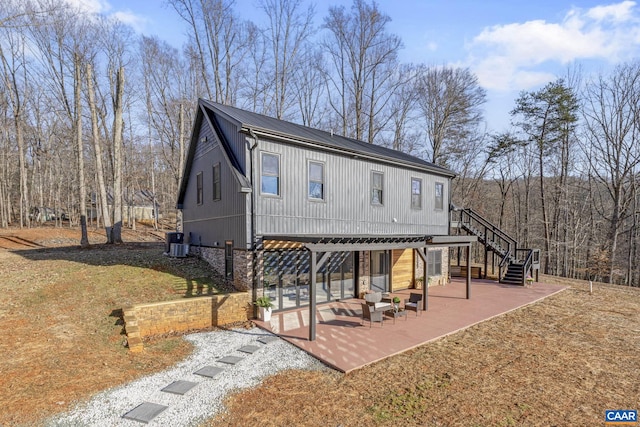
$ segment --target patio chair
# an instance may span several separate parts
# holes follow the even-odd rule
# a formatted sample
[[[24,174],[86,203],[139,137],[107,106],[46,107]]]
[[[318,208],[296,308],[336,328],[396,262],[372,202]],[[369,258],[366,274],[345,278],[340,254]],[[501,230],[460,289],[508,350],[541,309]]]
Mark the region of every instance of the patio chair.
[[[367,318],[370,322],[370,329],[374,321],[379,321],[383,327],[384,315],[383,317],[384,311],[377,311],[372,307],[366,303],[362,303],[362,325]]]
[[[382,292],[374,292],[370,293],[364,295],[364,298],[367,304],[373,308],[377,311],[383,311],[391,309],[391,304],[387,302],[381,302],[382,298]]]
[[[410,297],[407,299],[405,299],[405,310],[409,310],[414,311],[416,312],[416,316],[418,316],[419,312],[422,311],[422,294],[418,293],[410,293]]]

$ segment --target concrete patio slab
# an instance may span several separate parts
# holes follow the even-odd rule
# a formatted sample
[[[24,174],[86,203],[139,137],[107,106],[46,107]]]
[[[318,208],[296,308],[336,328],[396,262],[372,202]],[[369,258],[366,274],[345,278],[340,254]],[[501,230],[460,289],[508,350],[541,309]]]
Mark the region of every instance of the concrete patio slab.
[[[488,280],[473,279],[471,290],[471,299],[466,299],[464,279],[453,278],[449,285],[429,288],[428,310],[417,316],[413,313],[408,313],[408,319],[397,322],[385,321],[383,326],[377,325],[372,328],[361,320],[361,300],[355,299],[321,305],[317,311],[316,341],[309,341],[308,308],[272,314],[272,323],[256,321],[259,326],[276,334],[319,359],[324,363],[342,372],[348,372],[456,332],[516,309],[541,300],[565,289],[563,286],[536,283],[529,287],[502,284]],[[410,292],[417,292],[413,289],[392,293],[404,300]]]
[[[148,402],[144,402],[130,411],[123,415],[123,418],[132,420],[140,422],[147,424],[157,416],[163,411],[169,407],[167,406]]]

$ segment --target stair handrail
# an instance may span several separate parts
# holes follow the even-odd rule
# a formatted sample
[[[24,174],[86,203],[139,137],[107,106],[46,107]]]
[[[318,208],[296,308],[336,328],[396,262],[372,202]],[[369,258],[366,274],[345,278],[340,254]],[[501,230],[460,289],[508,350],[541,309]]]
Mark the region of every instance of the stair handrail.
[[[528,275],[529,274],[532,262],[533,254],[534,250],[532,249],[528,249],[528,253],[522,265],[522,283],[520,284],[524,285]]]
[[[477,212],[470,208],[463,208],[461,211],[466,214],[470,217],[483,225],[488,228],[492,228],[492,231],[500,235],[500,237],[509,242],[513,243],[515,248],[517,245],[517,240],[505,232],[500,228],[483,217]],[[462,215],[461,216],[461,222],[463,222]]]
[[[499,271],[498,274],[498,281],[502,280],[503,276],[502,272],[504,267],[504,264],[510,259],[511,255],[511,249],[508,249],[504,256],[501,260],[498,266]]]

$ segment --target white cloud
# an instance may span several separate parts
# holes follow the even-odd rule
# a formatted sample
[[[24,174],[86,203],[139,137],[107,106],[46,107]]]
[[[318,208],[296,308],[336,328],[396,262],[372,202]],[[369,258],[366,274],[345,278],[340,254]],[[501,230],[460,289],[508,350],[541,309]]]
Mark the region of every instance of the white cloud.
[[[111,8],[108,2],[104,0],[66,0],[64,1],[75,9],[91,14],[98,14],[107,12]]]
[[[566,14],[562,22],[553,23],[542,20],[535,20],[485,28],[468,46],[470,54],[470,65],[477,74],[481,85],[489,89],[502,90],[525,90],[553,80],[553,73],[549,73],[549,65],[565,65],[577,60],[598,60],[610,62],[625,60],[638,55],[640,44],[640,15],[632,1],[625,1],[620,3],[606,6],[599,6],[586,10],[574,8]]]
[[[131,27],[138,32],[143,32],[145,27],[148,22],[147,18],[137,15],[130,11],[126,10],[127,11],[118,11],[113,13],[112,16],[119,21]]]

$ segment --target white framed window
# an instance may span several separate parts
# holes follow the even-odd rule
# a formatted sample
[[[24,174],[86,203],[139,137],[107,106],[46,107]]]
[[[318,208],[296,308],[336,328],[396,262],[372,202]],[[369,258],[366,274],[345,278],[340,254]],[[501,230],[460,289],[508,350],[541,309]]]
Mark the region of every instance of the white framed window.
[[[384,201],[384,175],[382,172],[372,171],[371,174],[371,205],[383,205]]]
[[[325,196],[325,186],[324,181],[325,177],[324,172],[324,164],[320,162],[312,161],[308,161],[308,197],[313,200],[324,200]]]
[[[434,250],[432,251],[428,251],[427,255],[428,267],[428,275],[433,276],[442,275],[442,250]]]
[[[422,209],[422,179],[411,177],[411,209]]]
[[[261,194],[280,196],[280,155],[263,152],[261,155]]]
[[[442,183],[436,182],[435,185],[435,209],[440,210],[444,209],[444,198],[443,194],[444,184]]]

